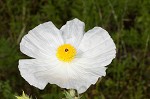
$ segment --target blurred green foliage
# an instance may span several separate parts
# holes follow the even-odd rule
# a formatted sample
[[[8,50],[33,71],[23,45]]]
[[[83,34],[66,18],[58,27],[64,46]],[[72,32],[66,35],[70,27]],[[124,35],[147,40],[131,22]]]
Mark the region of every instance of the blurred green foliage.
[[[86,23],[86,31],[96,26],[100,26],[106,29],[110,34],[114,40],[117,46],[117,57],[112,63],[107,70],[107,76],[102,78],[96,85],[92,85],[82,96],[83,99],[149,99],[150,97],[150,46],[149,47],[150,39],[150,0],[20,0],[16,1],[12,0],[0,0],[0,99],[15,99],[14,95],[21,95],[23,89],[26,94],[30,95],[34,98],[43,99],[60,99],[62,96],[62,89],[54,85],[49,85],[42,91],[36,88],[29,85],[20,75],[18,68],[18,60],[21,58],[28,58],[19,51],[19,43],[21,39],[29,30],[33,28],[39,24],[47,21],[51,21],[59,28],[69,20],[74,18],[78,18]]]

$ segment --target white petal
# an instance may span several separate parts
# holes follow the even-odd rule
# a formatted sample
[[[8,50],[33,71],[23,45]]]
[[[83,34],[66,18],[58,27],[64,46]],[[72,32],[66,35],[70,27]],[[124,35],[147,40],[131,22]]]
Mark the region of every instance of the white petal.
[[[32,85],[40,89],[44,89],[48,82],[43,78],[36,77],[35,73],[38,72],[44,71],[42,72],[46,71],[45,65],[48,65],[46,64],[42,64],[45,62],[41,63],[43,62],[39,62],[34,59],[25,59],[23,60],[19,60],[19,68],[21,76],[31,85]]]
[[[84,28],[85,24],[81,21],[75,18],[76,19],[70,20],[72,21],[67,21],[66,25],[62,26],[60,30],[62,31],[63,36],[65,43],[68,43],[73,45],[73,46],[77,48],[83,36],[84,32]]]
[[[62,44],[63,44],[63,40],[61,35],[62,35],[61,31],[60,31],[56,28],[52,22],[47,22],[42,24],[41,24],[34,28],[35,29],[30,30],[28,34],[23,37],[21,42],[20,44],[20,48],[21,52],[22,52],[27,55],[33,58],[48,58],[53,54],[55,54],[56,48]]]
[[[109,35],[108,32],[103,29],[99,27],[96,27],[91,30],[90,30],[86,33],[85,34],[83,38],[79,47],[80,53],[81,53],[80,56],[76,56],[82,58],[82,60],[90,61],[91,59],[91,64],[95,63],[99,63],[101,66],[105,66],[111,63],[112,59],[115,58],[116,54],[116,47],[112,39]]]
[[[97,82],[98,78],[106,75],[106,71],[105,73],[106,67],[98,67],[97,65],[95,69],[95,67],[91,68],[86,68],[91,66],[92,67],[91,65],[88,65],[88,63],[84,64],[81,64],[76,61],[74,62],[74,66],[72,66],[72,71],[74,71],[74,77],[73,75],[69,75],[75,78],[72,80],[70,80],[69,84],[71,87],[72,85],[75,90],[76,88],[79,94],[84,92],[89,88],[91,84],[95,84]]]
[[[40,89],[43,89],[46,85],[48,83],[55,84],[59,85],[64,83],[61,83],[65,80],[68,74],[66,72],[66,66],[60,65],[59,61],[55,58],[57,57],[53,57],[53,59],[46,60],[32,59],[27,59],[19,60],[19,68],[21,76],[31,85],[32,85]]]

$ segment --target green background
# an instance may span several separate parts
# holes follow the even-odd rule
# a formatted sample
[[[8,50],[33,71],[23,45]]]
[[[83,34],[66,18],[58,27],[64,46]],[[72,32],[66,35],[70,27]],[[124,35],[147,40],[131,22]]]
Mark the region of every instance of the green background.
[[[113,61],[108,67],[107,72],[107,76],[102,78],[96,85],[92,85],[82,96],[83,99],[150,99],[150,0],[0,0],[0,99],[15,99],[14,95],[21,95],[23,89],[26,94],[30,95],[34,98],[41,99],[61,99],[63,90],[55,85],[48,84],[44,90],[40,90],[34,87],[29,85],[20,75],[18,68],[18,60],[22,58],[29,58],[22,54],[19,49],[19,44],[22,37],[30,30],[39,24],[43,23],[47,21],[51,21],[59,28],[66,23],[66,21],[70,20],[74,18],[78,18],[84,22],[86,26],[86,31],[93,28],[94,26],[98,26],[102,27],[108,31],[112,37],[117,47],[117,57]]]

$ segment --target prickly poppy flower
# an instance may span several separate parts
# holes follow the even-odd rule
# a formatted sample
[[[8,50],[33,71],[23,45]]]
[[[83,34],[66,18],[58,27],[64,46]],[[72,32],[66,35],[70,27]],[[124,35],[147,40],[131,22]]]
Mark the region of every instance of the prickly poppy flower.
[[[54,24],[53,23],[49,21],[39,25],[33,29],[29,31],[29,33],[24,36],[20,44],[20,48],[21,52],[27,55],[33,59],[23,59],[19,60],[19,68],[21,75],[29,84],[34,86],[40,89],[44,89],[45,87],[48,83],[52,84],[56,84],[62,88],[71,89],[75,89],[79,92],[77,93],[82,93],[86,91],[90,86],[91,84],[95,84],[99,78],[106,75],[106,66],[110,64],[115,57],[116,53],[116,48],[114,43],[108,32],[100,27],[95,27],[85,33],[84,28],[85,24],[81,21],[77,19],[72,19],[74,20],[69,21],[63,26],[62,26],[60,30],[56,28]]]

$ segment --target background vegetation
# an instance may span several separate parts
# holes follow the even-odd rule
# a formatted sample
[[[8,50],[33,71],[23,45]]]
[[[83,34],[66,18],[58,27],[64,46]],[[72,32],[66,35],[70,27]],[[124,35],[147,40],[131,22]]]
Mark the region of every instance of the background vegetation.
[[[0,99],[15,99],[14,95],[21,95],[23,89],[28,95],[32,95],[33,98],[44,99],[60,99],[62,96],[62,89],[54,85],[49,85],[42,91],[36,88],[29,85],[20,75],[18,68],[18,60],[21,58],[29,58],[22,54],[19,49],[19,43],[21,39],[29,30],[33,28],[39,24],[47,21],[51,21],[59,28],[69,20],[74,18],[78,18],[86,23],[86,31],[96,26],[100,26],[106,29],[110,34],[114,40],[117,46],[117,57],[112,63],[107,70],[107,76],[97,83],[97,84],[90,87],[87,92],[82,95],[82,99],[150,99],[150,0],[15,0],[0,0]]]

